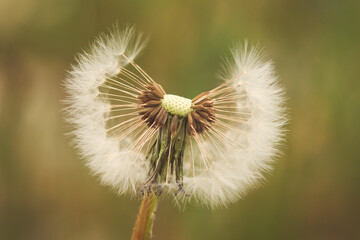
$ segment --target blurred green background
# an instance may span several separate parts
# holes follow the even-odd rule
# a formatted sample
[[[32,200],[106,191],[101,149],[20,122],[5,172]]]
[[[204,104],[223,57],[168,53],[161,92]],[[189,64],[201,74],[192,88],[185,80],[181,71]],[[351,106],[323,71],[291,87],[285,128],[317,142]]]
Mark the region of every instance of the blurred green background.
[[[291,118],[287,142],[283,148],[284,154],[279,160],[263,188],[250,192],[246,198],[226,208],[212,211],[203,207],[188,205],[183,211],[166,200],[161,202],[154,228],[154,239],[307,239],[311,240],[360,239],[360,126],[360,83],[359,79],[360,1],[313,0],[293,1],[284,0],[272,1],[261,0],[255,1],[191,1],[49,0],[0,0],[0,239],[129,239],[140,200],[116,195],[108,188],[101,186],[83,165],[76,152],[69,144],[69,137],[64,135],[69,129],[62,119],[60,100],[65,96],[61,85],[70,64],[74,62],[74,56],[100,33],[117,22],[135,24],[138,30],[150,36],[148,46],[136,60],[151,76],[163,85],[168,92],[190,97],[216,86],[219,81],[215,77],[222,56],[228,53],[228,47],[233,41],[248,39],[265,47],[276,64],[282,82],[286,87]]]

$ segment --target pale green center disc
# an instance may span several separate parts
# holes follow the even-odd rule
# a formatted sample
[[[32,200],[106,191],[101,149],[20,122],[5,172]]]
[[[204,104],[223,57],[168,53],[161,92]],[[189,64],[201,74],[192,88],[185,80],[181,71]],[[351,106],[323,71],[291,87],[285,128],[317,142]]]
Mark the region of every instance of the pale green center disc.
[[[162,100],[161,104],[164,109],[168,112],[172,114],[184,117],[188,115],[192,110],[191,105],[192,100],[187,98],[182,97],[175,95],[169,94],[165,94],[163,99]]]

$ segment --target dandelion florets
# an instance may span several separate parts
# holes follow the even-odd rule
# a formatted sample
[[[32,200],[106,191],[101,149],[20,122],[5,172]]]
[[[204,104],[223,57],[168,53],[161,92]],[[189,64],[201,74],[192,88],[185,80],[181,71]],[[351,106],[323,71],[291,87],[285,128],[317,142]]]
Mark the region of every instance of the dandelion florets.
[[[278,83],[273,64],[269,61],[256,48],[246,45],[237,45],[232,48],[232,56],[227,60],[221,76],[223,81],[218,87],[201,93],[192,99],[167,94],[162,86],[155,81],[133,60],[143,47],[141,37],[135,35],[133,27],[120,30],[116,27],[112,32],[99,38],[92,46],[90,52],[85,52],[78,57],[78,62],[71,70],[65,84],[68,95],[67,120],[74,125],[75,142],[88,167],[101,179],[102,183],[112,186],[120,193],[146,194],[149,190],[159,195],[168,193],[180,200],[187,201],[193,199],[201,203],[212,207],[226,205],[245,195],[252,188],[258,185],[263,179],[263,173],[270,170],[274,158],[279,152],[277,146],[283,139],[283,127],[286,122],[283,89]]]

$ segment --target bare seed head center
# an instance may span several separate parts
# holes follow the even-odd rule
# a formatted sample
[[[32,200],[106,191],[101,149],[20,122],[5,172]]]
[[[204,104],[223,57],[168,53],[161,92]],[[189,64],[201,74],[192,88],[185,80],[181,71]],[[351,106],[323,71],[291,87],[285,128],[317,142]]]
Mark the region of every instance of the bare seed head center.
[[[168,112],[174,115],[177,115],[181,117],[186,117],[193,109],[191,108],[192,100],[187,98],[182,97],[175,95],[169,94],[165,94],[163,99],[161,101],[161,106]]]

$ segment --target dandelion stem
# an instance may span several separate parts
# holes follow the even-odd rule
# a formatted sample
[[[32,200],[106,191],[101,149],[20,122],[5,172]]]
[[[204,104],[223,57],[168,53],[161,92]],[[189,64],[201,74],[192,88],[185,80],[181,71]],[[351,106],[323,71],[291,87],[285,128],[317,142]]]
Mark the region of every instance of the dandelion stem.
[[[154,194],[150,192],[151,193],[145,193],[142,200],[137,217],[133,231],[132,235],[131,240],[147,240],[151,238],[152,232],[152,228],[155,217],[156,210],[158,205],[159,197]]]

